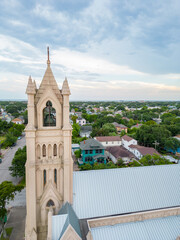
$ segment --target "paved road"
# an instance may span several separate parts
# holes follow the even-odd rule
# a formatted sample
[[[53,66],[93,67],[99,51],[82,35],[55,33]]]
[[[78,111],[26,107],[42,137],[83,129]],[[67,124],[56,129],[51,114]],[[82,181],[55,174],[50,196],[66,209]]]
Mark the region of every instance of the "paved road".
[[[18,148],[23,148],[21,147],[25,146],[25,136],[23,136],[22,139],[18,140],[17,141],[16,146],[15,146],[11,148],[5,153],[2,163],[0,165],[0,183],[2,183],[4,181],[11,181],[15,184],[17,184],[19,182],[20,178],[13,177],[10,175],[9,168],[11,165],[12,160],[14,156],[14,155]]]

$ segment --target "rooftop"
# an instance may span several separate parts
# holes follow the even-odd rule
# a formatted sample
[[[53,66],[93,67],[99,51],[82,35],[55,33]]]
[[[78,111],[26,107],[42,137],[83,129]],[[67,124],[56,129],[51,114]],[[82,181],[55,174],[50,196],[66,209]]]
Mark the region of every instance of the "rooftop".
[[[81,150],[85,150],[100,149],[105,149],[105,148],[101,143],[94,139],[87,139],[80,143],[80,148]]]
[[[175,240],[180,234],[180,215],[176,215],[178,216],[171,216],[162,218],[158,218],[142,221],[125,223],[121,224],[117,224],[112,226],[106,226],[94,228],[91,229],[92,237],[93,235],[93,240],[102,240],[100,239],[107,240],[111,239],[116,240],[120,240],[119,235],[123,239],[143,240],[146,239],[146,240],[159,239],[168,240],[173,239]]]
[[[85,171],[73,172],[73,208],[79,219],[90,218],[135,212],[170,207],[180,206],[180,193],[179,188],[180,174],[179,176],[180,168],[180,164],[175,164],[171,165],[165,165],[141,167],[98,170]]]
[[[125,135],[121,138],[123,139],[125,139],[123,140],[130,142],[128,141],[135,140],[127,135]]]
[[[130,158],[134,158],[134,154],[133,154],[122,146],[113,146],[111,147],[107,147],[106,150],[107,151],[111,153],[115,158],[122,158],[126,157]]]
[[[116,141],[121,141],[121,140],[120,136],[103,136],[99,137],[96,137],[96,141],[97,140],[100,142],[106,142],[111,141],[109,142]]]
[[[159,154],[154,148],[150,147],[146,147],[138,145],[131,145],[128,147],[133,148],[137,149],[142,155],[145,155],[150,154],[151,155],[156,154],[160,155]]]

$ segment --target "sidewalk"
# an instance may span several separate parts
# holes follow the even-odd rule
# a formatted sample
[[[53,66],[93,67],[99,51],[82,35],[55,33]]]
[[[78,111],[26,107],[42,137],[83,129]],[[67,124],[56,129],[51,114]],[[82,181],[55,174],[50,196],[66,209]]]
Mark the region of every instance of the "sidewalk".
[[[6,226],[5,226],[6,228],[13,227],[13,230],[11,234],[10,240],[24,240],[25,232],[25,221],[26,211],[26,207],[13,207],[10,212],[10,216],[9,217]]]

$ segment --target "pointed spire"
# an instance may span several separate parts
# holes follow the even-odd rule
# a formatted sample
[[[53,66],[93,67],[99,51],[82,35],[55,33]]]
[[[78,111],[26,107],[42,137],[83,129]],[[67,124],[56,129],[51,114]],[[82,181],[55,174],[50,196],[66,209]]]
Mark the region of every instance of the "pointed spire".
[[[49,45],[47,48],[47,65],[50,66],[50,62],[49,53]]]
[[[30,75],[29,77],[28,84],[26,90],[26,94],[35,94],[36,93],[34,83],[33,84],[32,79]]]
[[[65,95],[70,95],[71,94],[70,91],[67,79],[67,77],[65,77],[65,79],[63,83],[62,90],[62,94]]]
[[[37,90],[36,81],[34,79],[33,83],[35,90]]]

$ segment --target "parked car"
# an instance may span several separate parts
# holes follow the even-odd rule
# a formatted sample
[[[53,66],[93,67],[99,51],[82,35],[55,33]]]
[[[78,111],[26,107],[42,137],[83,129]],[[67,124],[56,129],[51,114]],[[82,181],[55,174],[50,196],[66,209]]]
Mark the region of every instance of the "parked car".
[[[0,163],[2,163],[2,159],[0,157]]]
[[[18,140],[22,139],[20,138],[22,137],[18,137]]]

